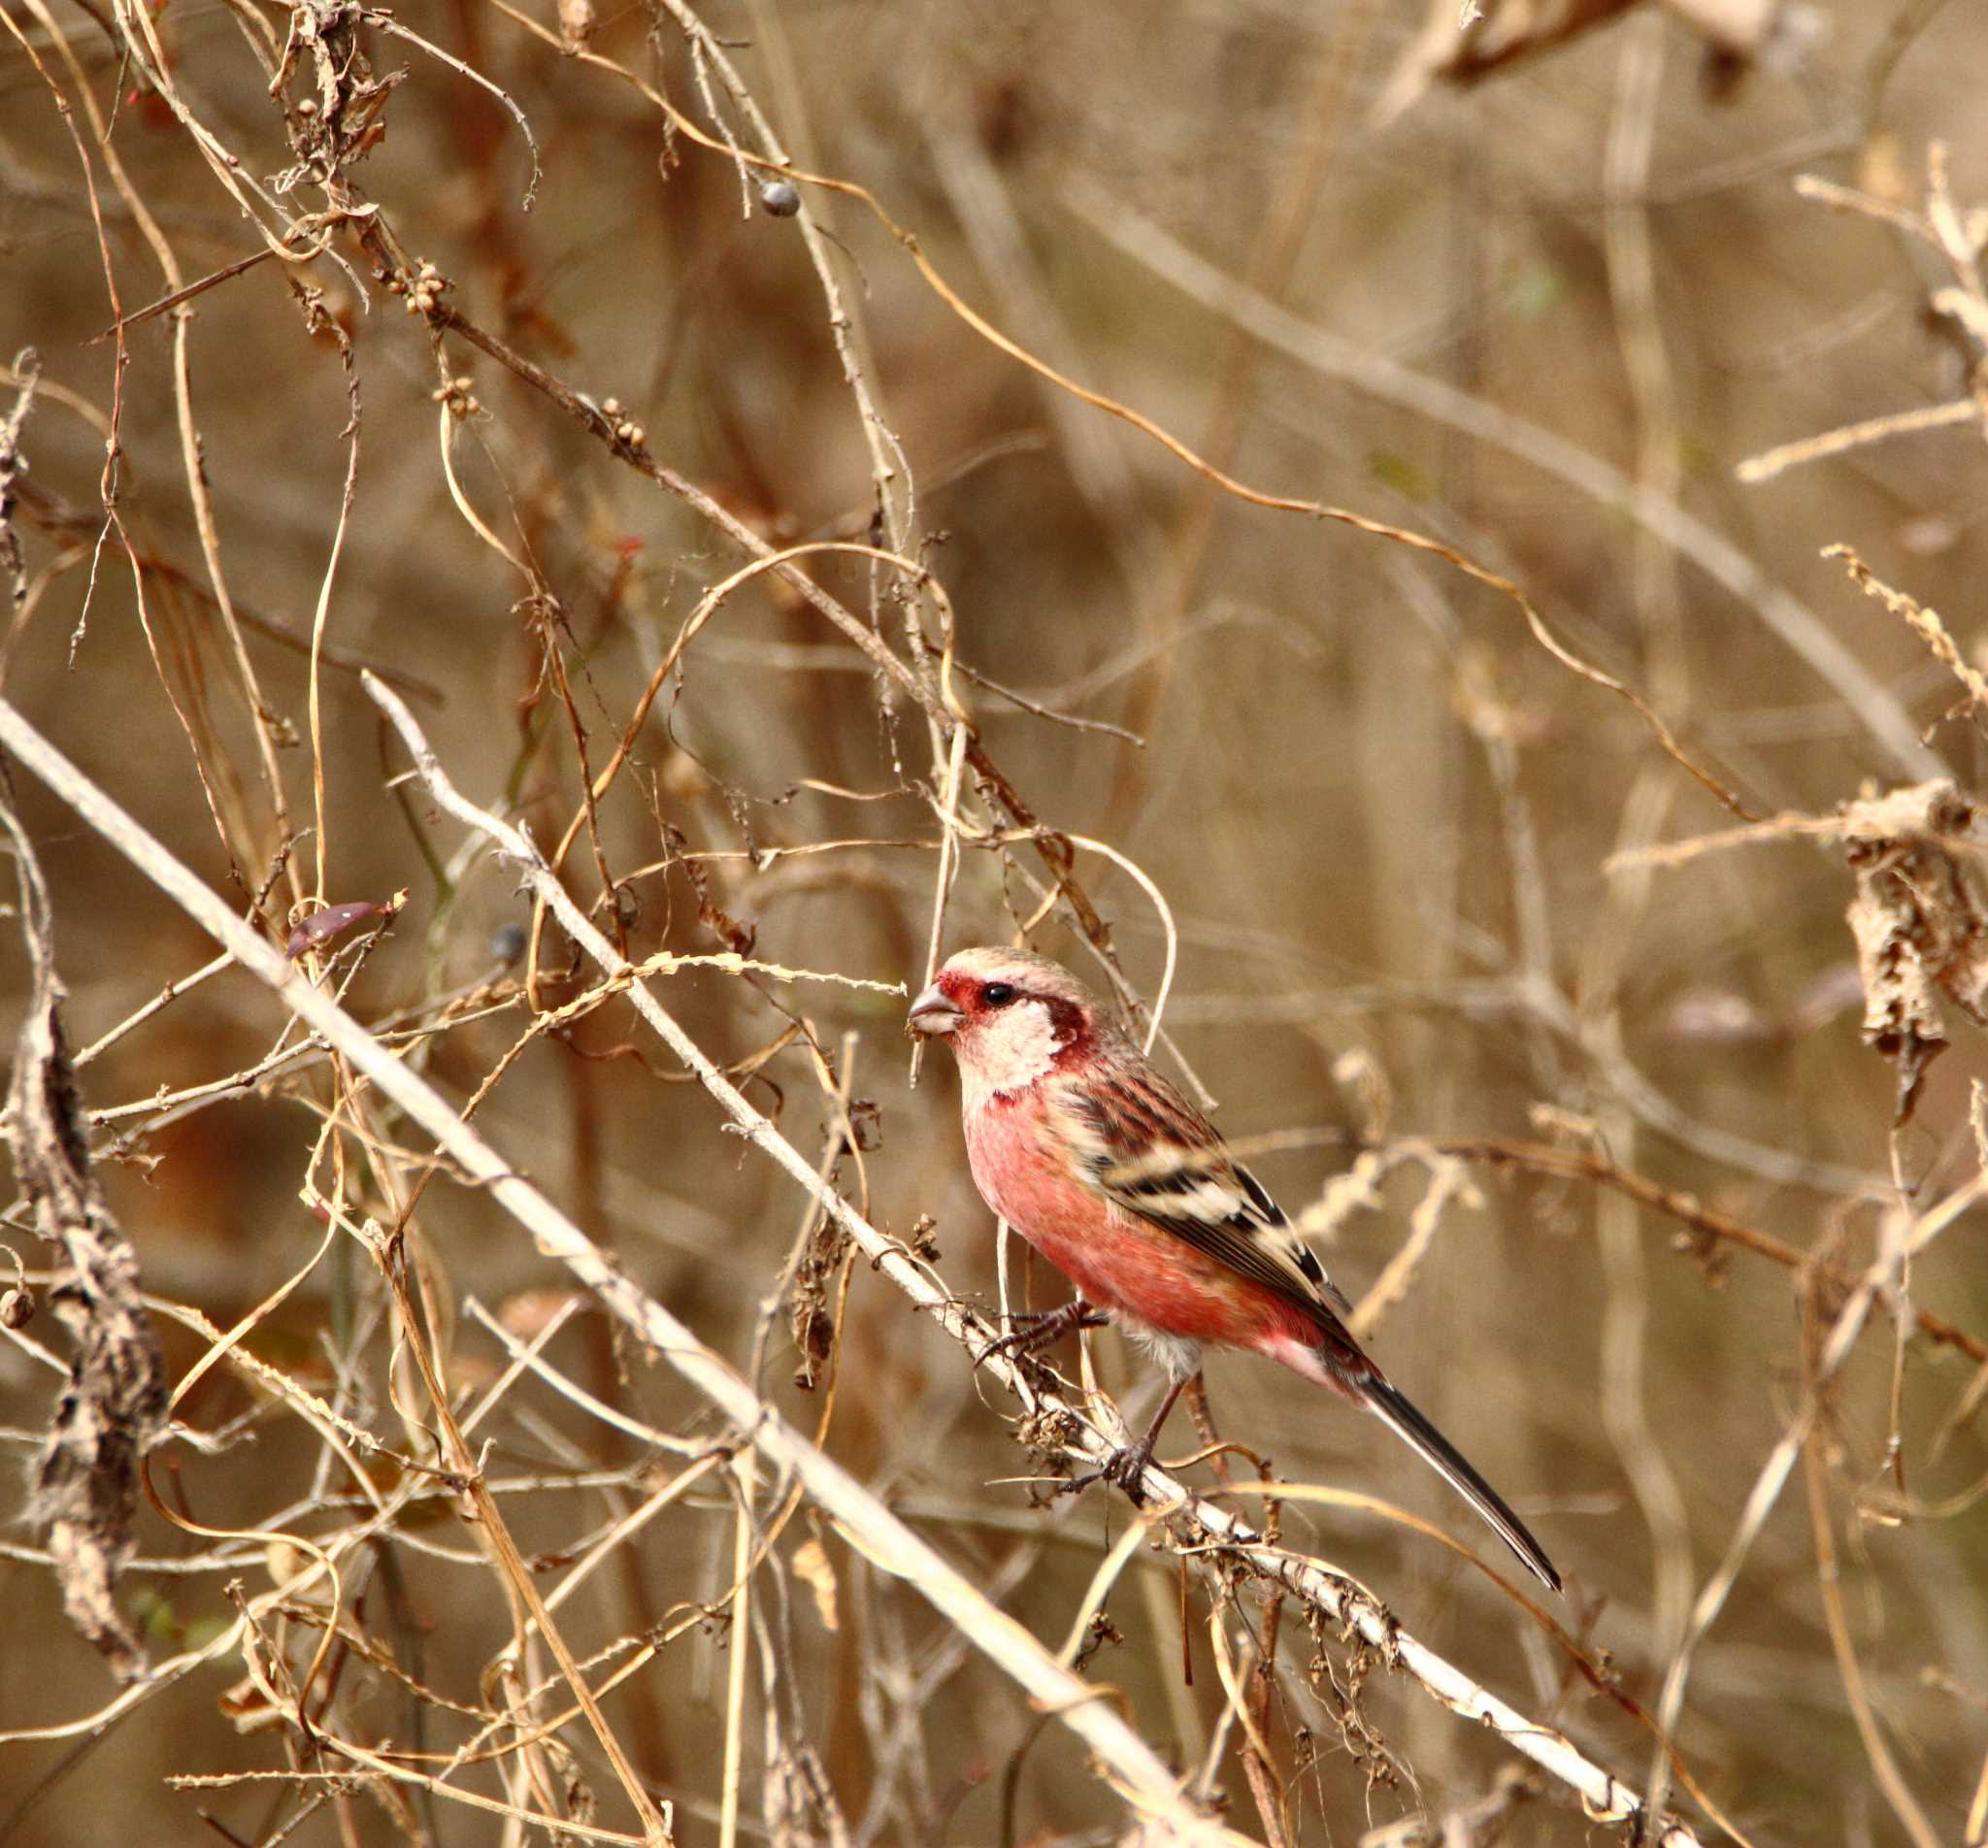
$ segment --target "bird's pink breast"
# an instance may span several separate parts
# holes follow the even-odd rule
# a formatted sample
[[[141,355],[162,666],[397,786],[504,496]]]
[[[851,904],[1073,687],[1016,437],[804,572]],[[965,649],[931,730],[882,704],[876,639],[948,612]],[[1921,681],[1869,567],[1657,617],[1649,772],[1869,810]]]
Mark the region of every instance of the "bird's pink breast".
[[[1301,1311],[1163,1229],[1126,1213],[1090,1186],[1041,1136],[1040,1098],[1027,1093],[995,1097],[967,1115],[965,1126],[972,1172],[983,1198],[1096,1307],[1126,1313],[1156,1329],[1193,1340],[1256,1349],[1291,1365],[1284,1349],[1315,1346],[1318,1335]]]

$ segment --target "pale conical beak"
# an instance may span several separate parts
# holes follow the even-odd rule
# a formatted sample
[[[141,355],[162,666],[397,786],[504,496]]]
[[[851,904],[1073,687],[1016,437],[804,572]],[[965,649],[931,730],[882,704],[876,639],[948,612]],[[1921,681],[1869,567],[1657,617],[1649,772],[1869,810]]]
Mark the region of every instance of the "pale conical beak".
[[[907,1023],[909,1031],[932,1035],[944,1035],[952,1032],[961,1024],[962,1012],[935,984],[922,992],[914,1001],[910,1010]]]

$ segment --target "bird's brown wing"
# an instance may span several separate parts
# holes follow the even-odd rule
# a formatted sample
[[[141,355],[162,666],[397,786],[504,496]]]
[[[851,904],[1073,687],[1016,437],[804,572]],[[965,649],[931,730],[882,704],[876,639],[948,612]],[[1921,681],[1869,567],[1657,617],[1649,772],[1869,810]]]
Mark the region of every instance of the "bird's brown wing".
[[[1077,1153],[1095,1185],[1112,1204],[1177,1238],[1294,1305],[1313,1321],[1334,1345],[1360,1352],[1341,1319],[1350,1306],[1267,1190],[1230,1153],[1217,1131],[1179,1090],[1149,1068],[1137,1068],[1089,1082],[1074,1103],[1084,1133]]]

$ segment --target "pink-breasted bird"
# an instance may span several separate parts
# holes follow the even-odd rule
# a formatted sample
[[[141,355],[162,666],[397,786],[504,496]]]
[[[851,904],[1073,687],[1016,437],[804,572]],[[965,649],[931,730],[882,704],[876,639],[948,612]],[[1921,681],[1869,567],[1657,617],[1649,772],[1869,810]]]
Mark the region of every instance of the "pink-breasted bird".
[[[1453,1485],[1538,1577],[1557,1592],[1562,1582],[1550,1560],[1509,1506],[1364,1353],[1342,1318],[1349,1305],[1268,1193],[1232,1156],[1203,1112],[1150,1064],[1094,995],[1058,963],[1027,950],[974,948],[955,953],[911,1007],[909,1027],[948,1040],[961,1069],[963,1124],[973,1175],[983,1200],[1076,1285],[1077,1300],[1039,1321],[1011,1344],[1034,1347],[1077,1327],[1112,1322],[1139,1340],[1166,1367],[1171,1388],[1145,1436],[1114,1458],[1105,1473],[1135,1495],[1163,1424],[1208,1344],[1244,1348],[1266,1356],[1373,1412]]]

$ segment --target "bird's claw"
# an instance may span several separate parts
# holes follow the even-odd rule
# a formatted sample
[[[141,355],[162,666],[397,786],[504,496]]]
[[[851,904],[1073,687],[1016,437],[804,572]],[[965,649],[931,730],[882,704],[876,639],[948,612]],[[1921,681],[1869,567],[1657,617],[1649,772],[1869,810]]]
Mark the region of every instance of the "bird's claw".
[[[1153,1446],[1150,1441],[1118,1447],[1110,1453],[1099,1467],[1070,1478],[1062,1486],[1062,1493],[1077,1494],[1100,1481],[1108,1481],[1125,1493],[1136,1504],[1143,1505],[1146,1499],[1143,1485],[1145,1472],[1151,1463]]]
[[[973,1360],[976,1369],[994,1356],[1004,1354],[1017,1358],[1030,1355],[1076,1330],[1107,1326],[1110,1319],[1079,1300],[1051,1310],[1019,1312],[1011,1318],[1014,1322],[1027,1324],[990,1341]]]

